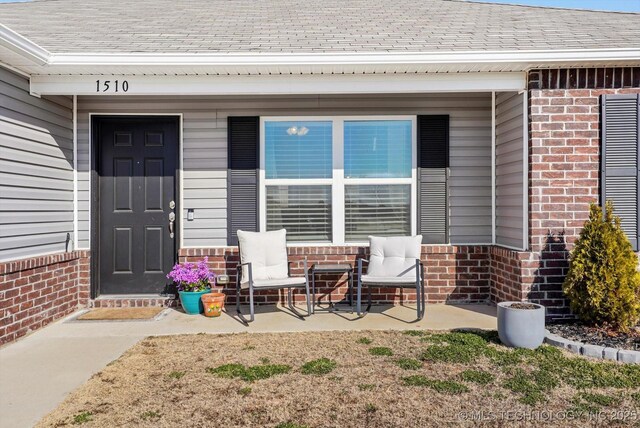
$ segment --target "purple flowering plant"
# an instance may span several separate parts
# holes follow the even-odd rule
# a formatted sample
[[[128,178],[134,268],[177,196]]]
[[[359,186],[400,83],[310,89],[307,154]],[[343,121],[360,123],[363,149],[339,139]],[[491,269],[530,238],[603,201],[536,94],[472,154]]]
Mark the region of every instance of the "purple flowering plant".
[[[176,285],[178,291],[195,292],[203,291],[216,284],[215,283],[216,274],[209,269],[208,264],[208,259],[206,256],[204,259],[196,263],[187,262],[183,263],[179,263],[174,266],[172,270],[167,276],[168,279],[172,279]]]

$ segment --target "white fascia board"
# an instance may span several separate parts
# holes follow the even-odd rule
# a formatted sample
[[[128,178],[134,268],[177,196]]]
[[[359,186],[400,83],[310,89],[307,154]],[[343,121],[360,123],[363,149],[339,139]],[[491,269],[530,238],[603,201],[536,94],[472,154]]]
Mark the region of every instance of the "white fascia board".
[[[355,52],[333,53],[258,53],[246,54],[224,53],[87,53],[57,53],[50,56],[48,64],[53,65],[186,65],[239,66],[245,67],[271,65],[283,66],[300,65],[367,65],[436,64],[459,64],[534,63],[538,64],[595,61],[640,61],[640,48],[613,48],[611,49],[532,50],[506,51],[475,51],[423,52],[412,53],[398,52]]]
[[[47,64],[50,58],[51,54],[46,50],[35,43],[4,25],[0,24],[0,46],[4,46],[12,51],[17,53],[28,60],[38,65],[43,65]]]
[[[256,95],[331,94],[458,92],[520,91],[526,89],[526,72],[510,72],[506,73],[401,74],[373,75],[369,74],[337,75],[289,75],[173,76],[134,76],[112,75],[108,76],[86,75],[59,76],[55,75],[34,75],[31,79],[31,92],[43,95]],[[98,91],[98,82],[109,81],[109,90],[105,92],[103,83]],[[122,92],[122,84],[127,81],[128,91]],[[114,92],[116,79],[120,88],[118,92]]]

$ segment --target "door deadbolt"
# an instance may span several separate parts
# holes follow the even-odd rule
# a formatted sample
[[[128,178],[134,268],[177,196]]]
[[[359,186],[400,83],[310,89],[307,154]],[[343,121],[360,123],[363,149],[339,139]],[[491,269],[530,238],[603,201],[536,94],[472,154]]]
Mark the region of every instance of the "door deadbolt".
[[[174,209],[176,205],[175,203],[176,202],[172,200],[171,202],[170,200],[169,207],[170,209]]]

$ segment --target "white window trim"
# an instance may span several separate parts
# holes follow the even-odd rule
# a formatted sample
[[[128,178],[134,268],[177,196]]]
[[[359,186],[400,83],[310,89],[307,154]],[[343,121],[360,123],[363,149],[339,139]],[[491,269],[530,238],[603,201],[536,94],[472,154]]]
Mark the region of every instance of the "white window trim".
[[[258,206],[259,212],[259,230],[266,231],[266,185],[332,185],[332,242],[302,242],[288,243],[293,246],[346,245],[363,245],[367,242],[345,242],[345,185],[368,184],[411,184],[410,203],[411,234],[416,235],[417,229],[417,117],[410,115],[359,115],[357,116],[270,116],[260,117],[259,178]],[[412,125],[411,129],[411,178],[344,178],[344,122],[352,120],[410,120]],[[333,173],[331,179],[266,179],[265,122],[282,122],[284,121],[332,121],[332,139]]]

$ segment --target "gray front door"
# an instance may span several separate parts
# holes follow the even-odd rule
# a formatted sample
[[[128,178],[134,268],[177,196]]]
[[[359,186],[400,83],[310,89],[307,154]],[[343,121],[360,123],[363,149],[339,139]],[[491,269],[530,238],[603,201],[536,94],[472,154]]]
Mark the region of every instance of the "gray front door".
[[[96,163],[98,176],[99,208],[97,247],[98,255],[99,294],[157,294],[163,292],[168,282],[166,276],[176,259],[177,203],[176,186],[179,132],[176,118],[135,116],[131,117],[99,117],[94,121],[97,153]]]

